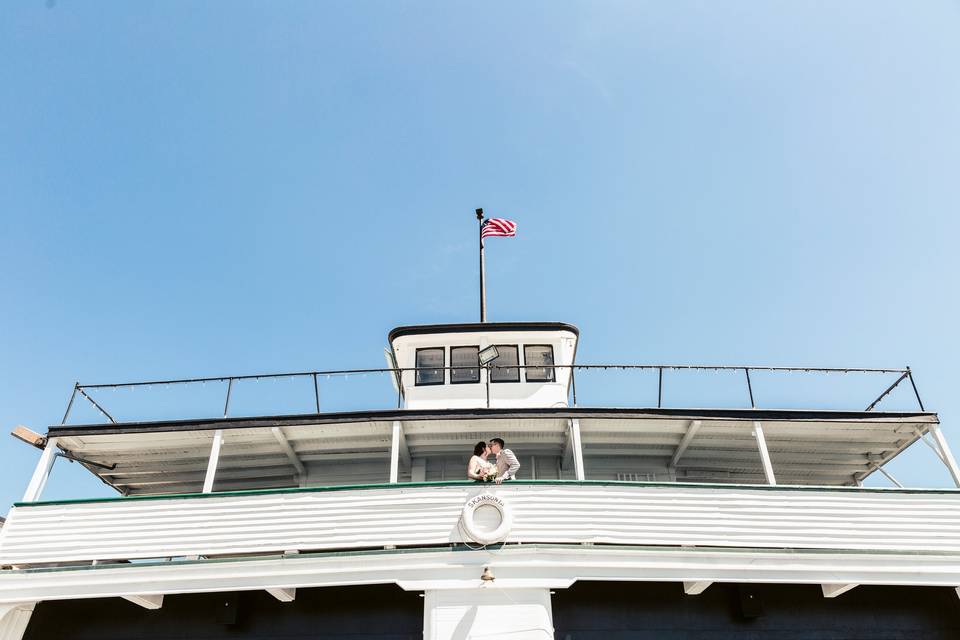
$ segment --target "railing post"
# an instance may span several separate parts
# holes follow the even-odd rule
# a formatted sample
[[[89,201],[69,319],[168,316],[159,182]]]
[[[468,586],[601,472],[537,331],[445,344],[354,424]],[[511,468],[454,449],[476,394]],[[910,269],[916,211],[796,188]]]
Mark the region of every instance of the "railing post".
[[[76,381],[74,387],[61,423],[62,425],[66,423],[72,408],[77,392],[79,385],[79,381]]]
[[[233,378],[228,378],[228,385],[223,413],[223,417],[226,418],[228,414],[229,404],[230,401],[233,382]]]
[[[315,371],[312,375],[315,395],[315,399],[316,413],[319,414],[320,412],[319,394],[318,385],[318,379],[317,374]]]
[[[914,392],[916,398],[921,411],[925,411],[924,406],[920,397],[913,377],[912,372],[909,366],[906,367],[907,374]]]
[[[575,366],[571,364],[570,373],[570,377],[572,393],[573,405],[575,408],[577,405],[577,398],[575,380]]]
[[[756,408],[754,399],[752,391],[752,386],[750,376],[749,368],[744,367],[746,378],[751,408]]]
[[[658,402],[657,407],[660,408],[662,407],[662,391],[663,371],[663,367],[658,367]]]

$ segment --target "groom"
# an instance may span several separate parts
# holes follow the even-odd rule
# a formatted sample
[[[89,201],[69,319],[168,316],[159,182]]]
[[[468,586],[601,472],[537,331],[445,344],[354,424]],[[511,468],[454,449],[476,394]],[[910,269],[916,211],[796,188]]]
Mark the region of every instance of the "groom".
[[[520,463],[514,454],[510,449],[506,449],[504,441],[500,438],[494,438],[489,441],[490,451],[496,455],[496,460],[497,476],[495,480],[496,484],[501,484],[505,480],[514,480],[517,472],[520,468]]]

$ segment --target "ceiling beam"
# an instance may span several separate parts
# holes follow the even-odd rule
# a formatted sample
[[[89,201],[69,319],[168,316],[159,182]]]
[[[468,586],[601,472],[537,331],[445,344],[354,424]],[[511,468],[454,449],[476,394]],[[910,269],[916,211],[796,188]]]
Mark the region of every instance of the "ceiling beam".
[[[290,462],[296,469],[299,477],[302,483],[306,478],[306,470],[303,464],[292,447],[283,431],[280,427],[272,427],[270,431],[286,455]]]
[[[687,448],[699,429],[701,424],[701,420],[691,420],[688,425],[686,432],[681,441],[675,450],[669,464],[669,468],[675,468],[680,458]]]

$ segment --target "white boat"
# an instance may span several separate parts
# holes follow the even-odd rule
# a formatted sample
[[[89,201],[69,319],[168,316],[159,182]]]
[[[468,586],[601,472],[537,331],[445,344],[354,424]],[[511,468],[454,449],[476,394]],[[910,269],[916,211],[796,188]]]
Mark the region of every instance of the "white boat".
[[[586,405],[576,394],[577,377],[613,366],[576,363],[579,330],[569,324],[516,322],[401,327],[389,332],[386,368],[351,371],[314,371],[274,376],[301,379],[314,411],[277,415],[233,415],[230,396],[246,376],[76,387],[70,404],[92,402],[104,419],[97,424],[57,424],[32,442],[44,451],[21,502],[12,507],[0,532],[0,640],[51,638],[537,638],[960,638],[960,490],[863,487],[863,480],[883,467],[906,448],[923,441],[960,487],[960,472],[934,414],[919,404],[915,411],[881,411],[888,389],[865,410],[774,409],[754,407],[751,377],[795,369],[768,367],[712,367],[742,373],[750,405],[739,409],[662,406],[663,378],[685,368],[678,365],[615,365],[648,375],[658,387],[656,406],[633,408]],[[224,416],[144,422],[119,421],[97,397],[101,387],[223,383]],[[344,412],[324,411],[325,377],[380,374],[393,381],[393,407]],[[43,501],[44,486],[58,456],[75,460],[118,492],[114,498]],[[522,464],[516,478],[499,484],[467,481],[464,473],[474,444],[501,437]],[[804,369],[814,375],[853,372],[893,376],[909,390],[911,370]]]

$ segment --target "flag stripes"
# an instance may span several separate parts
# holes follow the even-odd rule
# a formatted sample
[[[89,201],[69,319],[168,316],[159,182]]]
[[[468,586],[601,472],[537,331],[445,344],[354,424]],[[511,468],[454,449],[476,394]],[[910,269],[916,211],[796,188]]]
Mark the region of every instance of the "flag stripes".
[[[484,221],[481,227],[481,239],[485,238],[489,236],[496,237],[515,237],[517,224],[510,220],[499,218],[491,218]]]

